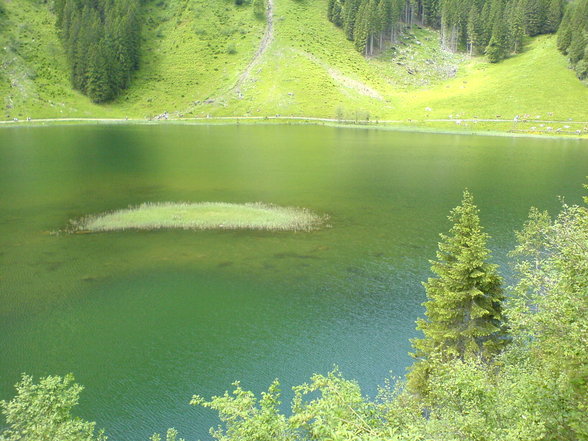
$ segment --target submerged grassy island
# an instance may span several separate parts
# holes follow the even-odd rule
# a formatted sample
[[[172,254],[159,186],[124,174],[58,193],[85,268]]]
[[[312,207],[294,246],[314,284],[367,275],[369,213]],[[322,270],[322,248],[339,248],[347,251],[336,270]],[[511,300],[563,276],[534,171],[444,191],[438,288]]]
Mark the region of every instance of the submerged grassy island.
[[[241,204],[218,202],[201,202],[197,203],[175,202],[163,202],[159,203],[146,203],[115,211],[85,217],[78,221],[72,222],[72,232],[99,232],[131,230],[179,229],[192,230],[219,229],[240,229],[278,231],[309,231],[315,229],[324,223],[325,217],[314,214],[307,209],[292,207],[282,207],[258,202]]]

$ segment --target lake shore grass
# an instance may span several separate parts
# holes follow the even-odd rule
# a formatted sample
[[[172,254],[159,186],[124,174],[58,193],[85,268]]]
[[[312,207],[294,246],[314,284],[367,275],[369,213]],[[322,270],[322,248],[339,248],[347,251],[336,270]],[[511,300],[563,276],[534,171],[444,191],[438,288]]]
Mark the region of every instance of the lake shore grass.
[[[121,118],[57,118],[35,119],[28,121],[0,121],[0,128],[44,127],[66,125],[206,125],[214,126],[233,125],[313,125],[353,129],[364,129],[439,134],[473,135],[511,137],[527,137],[551,139],[588,139],[588,121],[552,121],[546,124],[541,121],[523,121],[516,123],[506,120],[440,120],[380,121],[356,121],[352,120],[342,121],[332,118],[306,117],[282,117],[278,116],[260,117],[234,117],[182,118],[156,121],[145,119]]]
[[[103,232],[134,230],[158,230],[163,229],[208,230],[214,229],[227,230],[245,229],[250,230],[281,231],[311,231],[324,224],[326,218],[315,214],[303,208],[283,207],[258,202],[241,204],[218,202],[201,202],[197,203],[177,202],[163,202],[159,203],[147,203],[111,212],[87,216],[79,220],[73,221],[68,231],[74,233]]]

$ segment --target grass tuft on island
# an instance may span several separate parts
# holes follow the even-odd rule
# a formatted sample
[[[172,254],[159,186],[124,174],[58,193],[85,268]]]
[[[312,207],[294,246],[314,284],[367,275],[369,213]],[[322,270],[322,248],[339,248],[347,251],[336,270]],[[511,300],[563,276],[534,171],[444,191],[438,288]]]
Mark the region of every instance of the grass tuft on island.
[[[77,233],[102,232],[133,230],[147,230],[170,229],[199,230],[219,229],[230,230],[242,229],[274,231],[311,231],[324,224],[326,217],[314,214],[307,209],[291,207],[282,207],[258,202],[241,204],[217,202],[201,202],[197,203],[175,202],[162,202],[158,203],[146,203],[111,212],[87,216],[79,220],[71,222],[70,232]]]

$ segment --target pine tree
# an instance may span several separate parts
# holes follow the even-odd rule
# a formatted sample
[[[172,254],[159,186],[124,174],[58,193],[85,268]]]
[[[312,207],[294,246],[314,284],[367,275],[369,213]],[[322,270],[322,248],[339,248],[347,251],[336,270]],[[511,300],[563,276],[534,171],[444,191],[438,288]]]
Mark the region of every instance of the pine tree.
[[[587,45],[585,52],[585,58],[579,61],[576,65],[574,70],[575,70],[577,77],[581,80],[583,80],[588,79],[588,47]]]
[[[107,59],[103,51],[104,45],[99,42],[92,46],[88,58],[89,57],[85,83],[85,93],[96,103],[101,103],[107,101],[112,98],[113,95],[112,84],[109,78]]]
[[[475,51],[479,44],[480,38],[480,30],[479,13],[475,5],[471,6],[468,16],[467,29],[467,45],[469,56],[473,55]]]
[[[526,33],[530,36],[535,36],[541,34],[542,24],[542,12],[540,0],[527,0],[525,5],[526,29]]]
[[[346,36],[349,40],[354,41],[354,37],[355,23],[356,19],[359,14],[360,5],[362,4],[361,0],[347,0],[344,5],[343,24],[344,29]]]
[[[139,0],[56,0],[54,6],[57,17],[56,23],[60,30],[60,35],[62,39],[71,68],[72,83],[74,88],[88,95],[96,102],[102,102],[115,97],[120,91],[128,86],[132,70],[137,69],[139,64],[140,23],[138,17]]]
[[[338,0],[337,0],[333,8],[333,12],[332,14],[333,18],[333,22],[335,25],[340,27],[343,26],[343,5],[342,7],[343,2]]]
[[[377,0],[369,0],[367,7],[367,24],[368,34],[369,50],[368,52],[370,56],[373,54],[374,46],[374,37],[378,32],[378,28],[379,26],[378,21]]]
[[[328,0],[327,13],[327,17],[329,21],[334,22],[334,15],[335,5],[337,2],[337,0]]]
[[[491,13],[490,2],[486,0],[482,9],[481,16],[481,29],[479,47],[484,48],[488,45],[492,34],[492,24],[490,14]]]
[[[522,51],[524,40],[525,35],[524,28],[524,9],[523,0],[519,0],[514,6],[512,12],[510,16],[510,27],[509,31],[510,37],[510,48],[514,53],[518,53]]]
[[[505,19],[505,2],[502,0],[489,0],[490,7],[489,12],[488,20],[486,24],[489,30],[489,36],[491,37],[495,30],[496,25],[500,22],[503,22]]]
[[[406,0],[407,9],[406,7],[407,14],[407,18],[406,23],[407,21],[408,26],[412,27],[416,20],[418,16],[418,1],[416,0]]]
[[[417,360],[408,373],[409,386],[413,391],[426,394],[428,373],[430,368],[436,360],[445,361],[453,359],[478,359],[482,361],[488,361],[501,350],[506,341],[502,320],[502,302],[504,297],[501,285],[502,281],[497,272],[497,265],[486,263],[491,253],[486,247],[488,235],[484,233],[472,195],[466,189],[461,205],[452,210],[448,220],[454,222],[449,235],[442,234],[436,261],[432,261],[432,270],[437,276],[424,283],[428,299],[425,303],[427,319],[418,319],[416,328],[424,332],[424,338],[412,340],[415,351],[413,356]]]
[[[544,34],[549,33],[548,28],[547,21],[547,17],[550,6],[551,0],[539,0],[540,9],[539,10],[539,34]]]
[[[441,39],[443,47],[454,52],[458,50],[459,37],[461,30],[459,3],[457,0],[446,0],[442,2],[441,17]]]
[[[569,47],[568,54],[570,62],[574,65],[583,59],[586,46],[588,42],[583,32],[577,32],[573,37],[571,43]]]
[[[402,0],[388,0],[387,4],[388,6],[388,17],[390,33],[390,41],[393,43],[397,43],[398,37],[401,33],[402,29],[401,21],[403,2]]]
[[[546,14],[545,25],[545,33],[554,33],[558,30],[562,17],[563,5],[562,0],[550,0]]]
[[[500,61],[504,58],[504,49],[500,45],[497,39],[493,35],[488,45],[485,50],[485,54],[486,54],[490,63],[496,63]]]
[[[361,5],[358,12],[357,17],[355,24],[354,37],[354,45],[356,50],[367,55],[367,48],[369,33],[369,18],[368,1],[364,0]]]
[[[423,15],[424,13],[423,23],[425,26],[429,26],[437,30],[440,26],[440,11],[439,0],[424,0],[423,5]]]
[[[572,35],[572,30],[571,19],[573,8],[573,4],[569,5],[565,13],[558,30],[557,43],[558,48],[562,53],[567,54],[568,48],[571,43]]]
[[[385,39],[389,38],[392,44],[397,43],[397,36],[406,28],[411,27],[415,23],[432,27],[440,30],[442,48],[455,52],[466,50],[470,55],[487,53],[491,61],[497,62],[505,58],[510,54],[522,51],[525,37],[554,32],[562,22],[562,26],[572,20],[567,12],[562,21],[565,0],[327,0],[327,15],[330,21],[343,28],[348,39],[354,42],[367,55],[371,55],[376,47],[382,48]],[[571,24],[571,29],[561,34],[559,47],[566,51],[571,41],[571,34],[578,26]],[[354,34],[360,16],[367,21],[360,30],[360,35],[357,39]],[[368,10],[360,12],[360,8],[364,3],[368,3]],[[577,4],[584,5],[588,0],[574,0]],[[582,5],[573,9],[583,9]],[[367,38],[365,47],[362,41]],[[572,9],[573,4],[566,9]],[[367,37],[363,35],[367,31]]]
[[[387,16],[388,9],[386,0],[379,0],[377,4],[377,9],[376,13],[377,19],[377,24],[376,31],[379,37],[379,48],[382,49],[383,47],[384,32],[386,28]]]
[[[569,45],[566,49],[568,56],[573,67],[582,60],[586,60],[585,53],[585,48],[588,38],[588,0],[577,0],[576,2],[568,6],[562,25],[569,20],[568,29],[569,27]],[[569,16],[568,20],[565,19]]]
[[[502,20],[498,20],[495,24],[491,39],[485,51],[489,61],[493,63],[499,62],[507,56],[508,40],[508,31],[505,24]]]

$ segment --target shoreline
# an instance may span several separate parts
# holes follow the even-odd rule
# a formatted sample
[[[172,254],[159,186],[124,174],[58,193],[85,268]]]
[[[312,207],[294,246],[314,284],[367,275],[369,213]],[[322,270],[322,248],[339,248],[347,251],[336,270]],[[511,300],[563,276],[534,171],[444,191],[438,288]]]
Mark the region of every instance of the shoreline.
[[[161,125],[165,124],[176,125],[221,125],[258,124],[287,125],[291,124],[324,126],[345,128],[370,129],[421,133],[512,137],[529,137],[547,139],[573,139],[584,140],[588,139],[588,134],[585,130],[588,122],[578,121],[538,120],[516,122],[502,119],[437,119],[415,120],[386,120],[362,121],[304,116],[279,116],[220,116],[162,119],[157,120],[141,118],[94,118],[90,117],[48,118],[42,118],[27,120],[0,120],[0,127],[24,127],[70,125]],[[431,124],[454,124],[458,125],[471,123],[510,124],[531,123],[554,124],[581,126],[582,134],[575,131],[558,132],[554,131],[529,131],[521,129],[495,130],[474,129],[470,127],[459,129],[444,128],[426,125]]]

